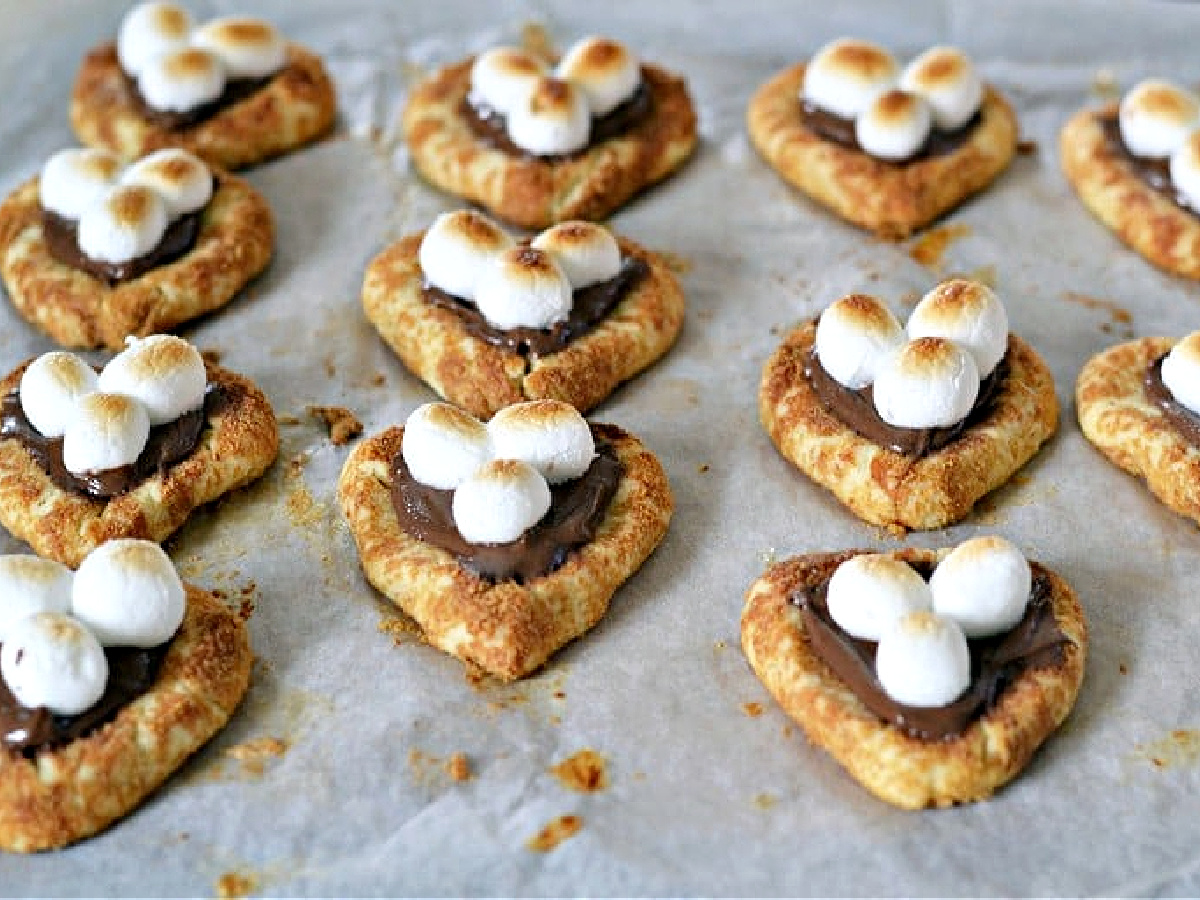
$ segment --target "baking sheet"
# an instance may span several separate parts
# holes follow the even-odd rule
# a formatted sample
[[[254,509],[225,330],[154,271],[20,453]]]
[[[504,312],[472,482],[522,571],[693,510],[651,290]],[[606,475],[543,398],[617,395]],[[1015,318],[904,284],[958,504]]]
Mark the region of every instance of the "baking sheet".
[[[248,699],[228,727],[128,819],[73,849],[35,856],[0,855],[0,892],[7,894],[1091,894],[1152,895],[1200,893],[1200,656],[1193,651],[1200,618],[1194,587],[1200,535],[1090,448],[1074,423],[1073,382],[1086,358],[1130,335],[1180,335],[1200,326],[1200,288],[1159,273],[1115,241],[1077,202],[1056,165],[1057,129],[1073,109],[1149,73],[1200,82],[1200,7],[1174,3],[954,2],[787,4],[513,2],[279,3],[188,3],[198,16],[253,9],[323,55],[339,86],[342,119],[337,137],[248,173],[277,213],[278,243],[272,268],[231,306],[183,333],[262,385],[283,420],[281,459],[264,480],[192,518],[169,547],[186,578],[256,608],[249,625],[258,658]],[[365,263],[387,243],[456,204],[412,176],[395,124],[408,84],[431,68],[518,34],[532,21],[562,44],[595,31],[630,41],[645,57],[687,74],[700,116],[702,146],[683,173],[614,216],[614,228],[673,256],[690,304],[682,337],[667,359],[615,394],[593,416],[634,430],[664,461],[676,494],[677,514],[663,546],[616,596],[606,619],[532,678],[508,687],[466,677],[461,663],[423,645],[365,582],[333,494],[346,453],[306,411],[311,403],[349,407],[373,434],[433,395],[400,367],[363,318],[357,298]],[[991,801],[953,810],[905,813],[875,801],[789,723],[751,673],[738,646],[742,594],[772,558],[850,546],[949,545],[985,530],[1000,532],[1068,578],[1081,596],[1092,631],[1087,675],[1074,713],[1020,777]],[[756,421],[759,370],[783,331],[848,291],[870,290],[902,310],[948,271],[993,277],[1016,329],[1048,359],[1064,413],[1060,432],[1020,474],[957,527],[898,540],[857,520],[780,458]],[[963,45],[1017,106],[1024,135],[1037,143],[989,192],[945,219],[944,242],[883,243],[837,221],[788,188],[754,155],[742,130],[751,91],[773,72],[842,32],[883,40],[905,59],[936,41]],[[28,4],[4,0],[0,33],[0,191],[7,193],[71,139],[65,110],[76,65],[87,48],[114,33],[124,2]],[[0,302],[0,371],[52,347]],[[585,794],[549,771],[585,748],[601,754],[607,787]],[[547,852],[526,845],[560,816],[575,816],[579,830]]]

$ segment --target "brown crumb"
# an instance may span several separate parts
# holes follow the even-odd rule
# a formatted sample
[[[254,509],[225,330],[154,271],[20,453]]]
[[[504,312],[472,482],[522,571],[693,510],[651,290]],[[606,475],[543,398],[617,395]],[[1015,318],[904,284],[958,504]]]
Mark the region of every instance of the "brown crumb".
[[[941,268],[943,255],[950,243],[971,233],[970,227],[964,223],[952,223],[932,228],[920,236],[908,249],[910,257],[919,263],[936,271]]]
[[[742,703],[742,709],[747,716],[754,718],[761,716],[764,710],[762,703],[754,701]]]
[[[335,406],[318,406],[314,405],[307,408],[310,415],[323,421],[328,429],[332,443],[337,446],[342,446],[363,433],[363,425],[355,415],[346,408]]]
[[[223,752],[226,756],[238,760],[246,773],[256,776],[261,776],[269,759],[281,757],[288,749],[288,743],[279,737],[264,737],[249,741],[228,748]]]
[[[1032,155],[1037,153],[1039,146],[1036,140],[1026,138],[1019,140],[1016,146],[1016,152],[1021,155]]]
[[[218,879],[216,887],[217,897],[223,900],[245,897],[259,887],[258,877],[251,873],[227,872]]]
[[[1131,312],[1114,301],[1094,297],[1074,291],[1067,291],[1061,296],[1068,302],[1088,309],[1107,313],[1110,321],[1101,324],[1101,330],[1106,334],[1111,333],[1115,328],[1124,338],[1131,338],[1135,335],[1132,327],[1133,319]]]
[[[401,646],[406,644],[424,640],[424,634],[419,625],[413,620],[407,617],[393,616],[389,615],[381,618],[377,626],[377,630],[392,637],[395,646]]]
[[[554,849],[562,842],[574,836],[582,828],[583,820],[580,816],[568,814],[556,818],[546,825],[533,837],[526,842],[526,849],[538,852],[548,852]]]
[[[470,766],[469,761],[465,753],[460,751],[452,754],[446,763],[446,772],[453,781],[460,782],[464,782],[471,779],[473,775]]]
[[[299,417],[288,414],[279,416],[277,420],[280,425],[289,426],[294,426],[300,424],[300,420]]]
[[[710,465],[706,463],[698,465],[698,471],[701,475],[707,473],[710,469]]]
[[[201,351],[201,358],[207,363],[215,365],[220,363],[225,351],[218,348],[209,348]]]
[[[288,478],[295,479],[300,477],[303,469],[309,459],[308,454],[302,452],[294,455],[287,461],[286,466],[285,474]]]
[[[592,793],[607,789],[609,782],[605,757],[592,749],[582,749],[550,769],[551,773],[568,789],[583,793]]]
[[[386,382],[386,376],[382,373],[375,373],[370,380],[370,385],[376,387],[383,386]]]
[[[1127,665],[1123,662],[1119,664],[1119,673],[1123,675],[1127,674],[1128,670]]]
[[[776,798],[772,795],[768,793],[760,793],[755,796],[754,801],[754,805],[759,809],[765,811],[773,808],[776,804]]]
[[[325,356],[323,361],[323,365],[327,376],[331,378],[336,376],[337,372],[336,366],[333,360],[332,354]]]
[[[1145,744],[1136,745],[1136,753],[1146,759],[1157,768],[1176,768],[1195,765],[1200,762],[1200,730],[1192,729],[1176,729],[1169,732],[1161,739]]]
[[[693,265],[691,261],[684,256],[668,251],[658,251],[658,254],[670,271],[674,274],[681,275],[686,274],[692,269]]]

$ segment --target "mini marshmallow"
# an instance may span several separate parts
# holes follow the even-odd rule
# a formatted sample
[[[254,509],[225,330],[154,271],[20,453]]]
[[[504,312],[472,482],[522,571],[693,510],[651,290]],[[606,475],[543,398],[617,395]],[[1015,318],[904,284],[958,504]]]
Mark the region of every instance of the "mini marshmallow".
[[[93,260],[115,264],[127,262],[147,254],[158,245],[169,223],[166,203],[156,191],[146,187],[134,185],[120,185],[109,190],[98,202],[87,208],[79,219],[77,241],[80,251]]]
[[[503,329],[523,327],[546,329],[567,318],[572,307],[573,297],[571,285],[564,273],[547,253],[536,248],[517,245],[502,253],[493,267],[482,277],[477,286],[475,302],[479,311],[494,328]]]
[[[1200,129],[1196,129],[1172,154],[1169,161],[1169,171],[1171,180],[1175,188],[1183,197],[1194,212],[1200,212]]]
[[[223,63],[214,53],[195,47],[184,49],[156,56],[147,61],[137,78],[138,88],[147,105],[156,110],[174,112],[186,112],[217,99],[223,93],[226,83],[226,73]]]
[[[22,375],[18,391],[23,412],[33,427],[45,438],[57,438],[63,435],[67,423],[74,414],[75,403],[80,397],[97,389],[98,374],[83,360],[71,353],[54,351],[42,355],[31,362]]]
[[[285,66],[286,58],[286,41],[271,24],[261,19],[242,16],[231,16],[210,20],[192,34],[192,45],[209,51],[219,58],[223,64],[228,78],[261,78],[274,74]]]
[[[889,309],[875,297],[861,294],[852,294],[835,301],[820,315],[815,336],[815,351],[821,365],[834,380],[854,391],[874,382],[879,364],[904,343],[904,331]]]
[[[853,637],[864,640],[877,641],[903,616],[909,613],[933,608],[929,585],[910,565],[890,555],[882,554],[859,554],[839,565],[828,583],[826,600],[830,616],[836,624]]]
[[[953,619],[968,638],[986,637],[1008,631],[1018,623],[1024,615],[1032,584],[1031,568],[1024,556],[1012,543],[999,536],[981,536],[964,542],[952,550],[936,567],[930,580],[934,611],[939,615]]]
[[[957,130],[967,124],[980,108],[983,95],[983,84],[969,57],[957,48],[940,46],[931,48],[909,63],[900,76],[900,86],[903,90],[922,96],[929,104],[934,122],[938,128],[947,131]]]
[[[492,460],[484,465],[458,486],[452,499],[452,513],[456,525],[464,540],[474,544],[509,543],[516,540],[529,528],[537,523],[550,509],[551,495],[547,482],[533,466],[521,460]]]
[[[119,158],[109,151],[93,149],[66,149],[54,153],[44,165],[39,179],[39,201],[43,209],[71,220],[78,220],[85,210],[101,200],[114,185],[121,166]]]
[[[1119,106],[1118,118],[1121,135],[1126,146],[1133,155],[1151,158],[1165,158],[1170,156],[1200,124],[1200,102],[1188,91],[1169,82],[1156,79],[1148,79],[1138,84],[1125,95]]]
[[[841,38],[826,45],[814,55],[806,67],[801,95],[815,106],[846,119],[855,119],[879,95],[893,86],[897,78],[898,66],[891,54],[883,48],[870,42],[849,38]]]
[[[498,411],[486,426],[492,445],[492,456],[497,459],[519,459],[535,467],[550,484],[558,484],[581,476],[587,469],[595,456],[594,440],[588,423],[574,406],[557,400],[539,400],[516,404]]]
[[[210,200],[213,190],[213,176],[205,163],[189,152],[178,149],[165,149],[151,153],[129,167],[121,176],[121,183],[129,185],[141,185],[155,190],[164,200],[170,218],[174,219],[203,208]]]
[[[508,113],[507,132],[511,141],[519,147],[535,155],[551,155],[569,153],[586,148],[590,137],[591,117],[587,99],[582,90],[569,81],[543,76],[536,81],[531,91],[521,96]]]
[[[90,629],[102,645],[147,648],[162,645],[175,634],[183,620],[186,604],[184,587],[172,562],[158,544],[147,540],[119,539],[103,543],[84,559],[75,575],[71,598],[73,615]]]
[[[927,337],[911,341],[886,358],[880,366],[873,387],[874,405],[882,420],[895,427],[916,428],[946,427],[963,420],[971,410],[979,391],[980,381],[977,367],[970,353],[945,338]]]
[[[877,96],[855,120],[856,139],[863,151],[875,157],[891,161],[900,161],[912,157],[923,146],[932,128],[932,118],[929,105],[918,95],[893,88]]]
[[[1164,384],[1176,401],[1193,412],[1200,414],[1200,330],[1189,334],[1176,343],[1164,359],[1161,366],[1161,377]]]
[[[77,475],[117,468],[135,462],[145,445],[150,429],[149,417],[144,406],[136,400],[122,395],[94,392],[82,396],[76,403],[75,414],[68,422],[63,436],[62,455],[65,469]]]
[[[588,37],[577,42],[564,54],[555,71],[556,76],[576,84],[586,96],[593,117],[602,117],[632,97],[641,83],[641,71],[638,59],[622,44],[603,37]]]
[[[140,339],[132,337],[126,338],[126,349],[110,360],[99,375],[97,388],[106,393],[119,394],[136,399],[146,408],[151,426],[164,424],[202,406],[207,385],[207,371],[201,354],[188,342],[172,335],[159,334]]]
[[[0,556],[0,645],[7,641],[10,627],[18,620],[40,612],[68,613],[70,609],[73,572],[61,563],[31,555],[12,554]]]
[[[127,13],[119,28],[117,39],[117,55],[121,68],[130,76],[137,77],[151,59],[162,54],[187,48],[193,27],[192,17],[187,10],[173,3],[161,2],[141,3]]]
[[[23,618],[12,625],[0,651],[0,675],[19,704],[29,709],[44,707],[55,715],[78,715],[93,706],[103,694],[108,679],[108,663],[101,645],[86,627],[69,616],[57,613],[43,612]]]
[[[520,100],[527,96],[533,89],[538,79],[546,73],[546,67],[541,61],[525,51],[509,47],[501,47],[492,49],[480,54],[473,63],[470,76],[471,85],[469,99],[475,106],[484,105],[501,114],[507,116]]]
[[[621,255],[619,245],[611,233],[600,225],[583,221],[568,221],[554,226],[542,232],[534,238],[531,245],[549,254],[567,276],[573,290],[578,290],[614,278],[621,270]]]
[[[990,288],[976,281],[954,278],[941,282],[925,295],[912,312],[907,324],[909,338],[942,337],[953,341],[973,355],[980,377],[986,377],[1007,353],[1009,325],[1004,305]]]
[[[958,699],[970,684],[970,653],[966,639],[960,627],[951,619],[939,616],[929,611],[918,611],[902,617],[878,641],[875,661],[877,678],[887,694],[898,703],[922,708],[944,706]]]
[[[453,296],[470,301],[474,300],[478,282],[484,274],[492,269],[498,256],[513,245],[513,239],[489,218],[469,209],[440,214],[423,236],[418,252],[418,263],[427,282]]]
[[[420,483],[441,490],[451,490],[455,488],[482,466],[491,457],[488,432],[485,426],[471,415],[447,403],[435,402],[421,405],[406,420],[401,449],[403,458],[413,478]]]

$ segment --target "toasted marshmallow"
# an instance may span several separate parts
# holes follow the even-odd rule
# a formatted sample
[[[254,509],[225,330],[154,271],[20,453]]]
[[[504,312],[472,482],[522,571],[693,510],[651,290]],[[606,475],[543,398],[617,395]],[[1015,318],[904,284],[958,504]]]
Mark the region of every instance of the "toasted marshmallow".
[[[827,589],[827,604],[830,615],[837,625],[853,637],[864,640],[877,641],[903,616],[916,611],[932,609],[932,596],[928,584],[910,565],[888,554],[859,554],[840,564],[830,579]]]
[[[1200,124],[1200,103],[1192,93],[1169,82],[1157,79],[1148,79],[1138,84],[1125,95],[1119,106],[1118,118],[1121,135],[1126,146],[1133,155],[1151,158],[1165,158],[1170,156]]]
[[[39,179],[39,200],[43,209],[71,220],[78,220],[84,211],[102,199],[114,185],[122,164],[116,155],[105,150],[89,149],[66,149],[54,153],[44,165]]]
[[[117,39],[117,55],[121,68],[130,76],[137,77],[150,59],[165,53],[183,49],[188,46],[194,24],[190,12],[174,3],[162,2],[147,2],[134,7],[124,18],[119,28]]]
[[[861,389],[874,381],[880,364],[905,342],[903,329],[889,309],[872,295],[852,294],[833,302],[820,316],[815,335],[815,350],[822,367],[836,381],[853,390]]]
[[[216,55],[222,61],[228,78],[262,78],[273,74],[284,67],[286,60],[286,42],[277,30],[269,23],[261,19],[242,16],[231,16],[210,20],[192,34],[192,44]]]
[[[826,45],[813,56],[805,70],[802,96],[812,104],[828,112],[846,119],[854,119],[867,108],[875,98],[895,84],[898,72],[898,65],[890,53],[876,44],[852,38],[840,38]]]
[[[471,415],[447,403],[435,402],[422,405],[412,412],[406,421],[401,448],[403,458],[413,478],[422,484],[441,490],[451,490],[455,488],[482,466],[490,457],[490,443],[486,427]]]
[[[954,619],[968,638],[986,637],[1007,631],[1016,625],[1024,615],[1031,589],[1032,577],[1030,565],[1017,547],[1000,536],[981,536],[964,542],[951,551],[936,567],[930,581],[934,610],[938,615]]]
[[[63,435],[67,423],[74,414],[75,403],[80,397],[97,389],[97,373],[83,360],[71,353],[55,351],[38,356],[26,369],[19,384],[19,395],[22,409],[30,423],[44,437],[57,438]]]
[[[75,575],[71,598],[73,615],[87,626],[103,646],[117,646],[147,648],[162,645],[175,634],[183,620],[186,604],[184,587],[171,560],[158,544],[147,540],[119,539],[101,544],[84,559]]]
[[[141,185],[155,190],[163,199],[167,207],[169,217],[173,219],[201,209],[210,201],[213,189],[213,176],[205,163],[189,152],[178,149],[165,149],[151,153],[129,167],[121,176],[121,183],[129,185]]]
[[[856,138],[863,151],[873,156],[890,161],[905,160],[917,153],[925,142],[932,128],[932,119],[929,105],[921,96],[898,89],[891,89],[877,96],[855,120]]]
[[[532,247],[514,246],[500,255],[495,265],[482,277],[477,286],[475,302],[479,311],[494,328],[505,329],[522,327],[548,328],[568,317],[573,301],[571,284],[564,273],[547,253]]]
[[[579,477],[586,471],[595,456],[594,440],[588,423],[574,406],[557,400],[538,400],[513,405],[500,410],[488,423],[487,430],[491,440],[493,457],[497,459],[519,459],[535,467],[549,483],[556,484]]]
[[[0,675],[19,704],[30,709],[44,707],[56,715],[78,715],[94,705],[103,694],[108,678],[108,664],[101,645],[88,629],[70,616],[51,612],[42,612],[23,618],[12,625],[0,651]]]
[[[120,394],[137,399],[146,409],[151,426],[164,424],[202,406],[207,385],[207,371],[201,354],[188,342],[172,335],[159,334],[140,339],[132,337],[126,339],[127,347],[105,366],[98,378],[98,389],[106,393]]]
[[[1009,325],[1005,308],[996,294],[986,285],[968,279],[954,278],[941,282],[925,295],[912,312],[907,324],[908,336],[913,339],[924,337],[942,337],[953,341],[973,355],[980,377],[987,377],[1007,352]]]
[[[533,239],[532,246],[549,254],[567,276],[573,290],[578,290],[613,278],[619,273],[621,266],[620,248],[615,238],[607,229],[594,223],[583,221],[568,221],[554,226],[542,232]]]
[[[186,112],[218,98],[224,90],[226,83],[226,71],[219,57],[209,51],[194,47],[184,49],[153,57],[146,62],[138,77],[138,88],[147,105],[156,110],[174,112]]]
[[[969,57],[957,48],[938,46],[929,49],[908,64],[900,76],[900,87],[904,90],[921,96],[928,102],[935,123],[940,130],[951,131],[961,128],[974,116],[981,106],[983,94],[983,84]]]
[[[555,71],[557,77],[575,83],[586,96],[593,117],[602,117],[632,97],[641,83],[640,61],[623,45],[610,39],[599,37],[588,37],[577,42],[564,54]]]
[[[532,91],[538,79],[546,73],[546,68],[540,60],[525,51],[509,47],[501,47],[489,50],[479,55],[473,63],[470,76],[471,84],[469,99],[473,104],[486,106],[505,116],[526,96]]]
[[[489,218],[473,210],[461,210],[439,215],[424,235],[418,251],[418,263],[427,282],[453,296],[473,301],[479,280],[493,268],[499,255],[514,245],[512,238]]]
[[[142,186],[120,185],[109,190],[98,202],[87,208],[79,219],[77,241],[80,251],[93,260],[115,264],[127,262],[149,253],[161,240],[169,223],[166,203],[156,191]]]
[[[17,620],[42,612],[69,613],[73,575],[70,569],[58,562],[31,555],[12,554],[0,556],[0,644],[7,642],[9,629]]]
[[[1186,200],[1193,211],[1200,211],[1200,129],[1196,129],[1172,154],[1169,161],[1169,171],[1172,183],[1176,189]]]
[[[537,155],[550,155],[568,153],[583,149],[588,144],[591,126],[591,116],[587,100],[582,90],[569,81],[543,76],[536,81],[531,91],[521,96],[507,115],[507,132],[511,141],[520,148]]]
[[[947,705],[960,697],[970,684],[970,653],[966,638],[955,621],[928,611],[918,611],[902,617],[879,640],[876,650],[876,675],[885,692],[896,702],[913,707],[935,707]]]
[[[1189,334],[1177,343],[1163,360],[1161,367],[1161,379],[1176,401],[1193,412],[1200,414],[1200,330]]]
[[[970,353],[945,338],[927,337],[910,341],[883,361],[877,373],[873,388],[874,405],[881,418],[894,427],[929,428],[950,426],[964,419],[970,411],[978,394],[980,383],[978,369]]]
[[[551,496],[547,482],[534,467],[522,460],[505,460],[489,461],[458,486],[452,499],[452,514],[459,532],[466,541],[476,544],[507,543],[517,540],[526,530],[538,522],[550,508]]]
[[[76,403],[74,416],[67,422],[63,437],[62,455],[65,469],[77,475],[111,469],[134,463],[143,450],[150,430],[149,416],[144,406],[136,400],[122,395],[94,392],[82,396]]]

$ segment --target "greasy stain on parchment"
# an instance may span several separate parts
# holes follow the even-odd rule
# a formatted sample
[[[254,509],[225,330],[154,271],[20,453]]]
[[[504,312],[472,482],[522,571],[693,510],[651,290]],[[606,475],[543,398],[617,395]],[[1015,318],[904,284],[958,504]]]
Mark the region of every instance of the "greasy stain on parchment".
[[[290,746],[288,741],[279,737],[268,736],[254,739],[226,748],[223,752],[225,756],[237,761],[241,764],[242,772],[249,777],[261,777],[269,761],[282,757]]]
[[[566,814],[556,818],[546,825],[535,835],[526,842],[526,849],[538,852],[548,852],[554,849],[562,842],[572,837],[581,829],[583,822],[582,817],[572,814]]]
[[[1131,340],[1134,336],[1132,313],[1127,309],[1114,301],[1094,297],[1074,291],[1067,291],[1062,294],[1062,299],[1072,304],[1081,306],[1087,309],[1104,312],[1108,315],[1108,321],[1101,323],[1100,330],[1106,334],[1117,333],[1119,337]]]
[[[592,749],[586,748],[573,754],[554,766],[549,770],[563,786],[571,790],[583,793],[591,793],[605,790],[609,785],[606,757]]]
[[[215,889],[217,897],[221,900],[230,900],[245,897],[259,888],[259,878],[254,873],[232,871],[224,874],[217,880]]]
[[[920,264],[936,271],[940,271],[943,264],[943,255],[950,244],[954,241],[971,234],[970,226],[963,223],[950,223],[929,229],[917,238],[908,248],[909,256]]]
[[[1200,764],[1200,729],[1175,729],[1156,741],[1140,744],[1135,747],[1135,754],[1159,769],[1178,768]]]

